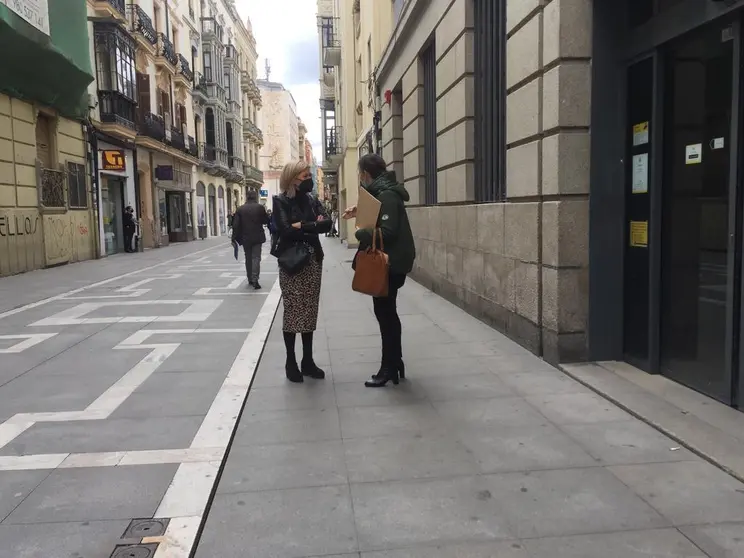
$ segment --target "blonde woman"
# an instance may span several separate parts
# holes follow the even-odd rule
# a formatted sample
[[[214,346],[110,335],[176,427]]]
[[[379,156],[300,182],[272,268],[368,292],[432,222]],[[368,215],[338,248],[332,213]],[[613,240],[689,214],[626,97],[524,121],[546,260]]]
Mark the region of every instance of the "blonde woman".
[[[287,379],[293,382],[304,382],[304,376],[322,380],[326,375],[315,363],[313,357],[313,333],[316,329],[321,285],[323,252],[318,236],[330,230],[331,224],[321,204],[312,197],[313,181],[307,162],[301,161],[285,164],[280,179],[280,194],[273,197],[273,213],[276,229],[276,237],[272,247],[272,254],[278,258],[279,268],[279,279],[284,305],[283,330],[287,355],[285,368]],[[297,362],[295,352],[296,336],[299,332],[302,338],[303,354],[300,367]]]

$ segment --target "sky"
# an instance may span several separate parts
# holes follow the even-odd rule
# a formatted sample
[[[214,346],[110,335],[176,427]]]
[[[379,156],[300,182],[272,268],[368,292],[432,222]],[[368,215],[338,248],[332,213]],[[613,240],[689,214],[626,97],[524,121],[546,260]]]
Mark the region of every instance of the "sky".
[[[265,62],[268,57],[271,67],[270,81],[280,82],[291,91],[297,105],[298,114],[307,127],[314,154],[318,161],[322,160],[322,145],[319,100],[320,96],[318,39],[316,23],[317,0],[235,0],[235,5],[242,18],[250,18],[258,49],[257,74],[260,79],[266,79]]]

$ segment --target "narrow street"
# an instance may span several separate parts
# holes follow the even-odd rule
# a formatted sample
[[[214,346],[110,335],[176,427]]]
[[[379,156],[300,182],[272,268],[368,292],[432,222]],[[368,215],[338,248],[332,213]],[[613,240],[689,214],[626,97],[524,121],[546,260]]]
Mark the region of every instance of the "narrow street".
[[[359,558],[546,558],[735,557],[744,555],[744,484],[411,280],[399,296],[408,379],[398,386],[368,391],[361,384],[379,365],[379,335],[369,299],[350,292],[350,252],[328,240],[319,329],[315,336],[316,359],[328,378],[296,385],[285,382],[280,300],[275,260],[265,254],[260,293],[246,289],[242,259],[236,263],[222,240],[94,263],[119,273],[81,286],[80,265],[0,280],[5,299],[10,283],[34,285],[53,298],[0,313],[0,558],[139,558],[308,558],[312,557]]]

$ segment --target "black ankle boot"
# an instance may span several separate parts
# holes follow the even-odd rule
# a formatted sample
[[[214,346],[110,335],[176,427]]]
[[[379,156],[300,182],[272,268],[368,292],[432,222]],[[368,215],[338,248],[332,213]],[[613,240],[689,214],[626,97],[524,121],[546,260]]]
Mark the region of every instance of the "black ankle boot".
[[[301,372],[303,376],[307,376],[316,379],[325,379],[325,372],[316,365],[312,359],[307,360],[303,358],[301,365]]]
[[[403,361],[401,359],[399,366],[398,371],[400,379],[403,380],[405,379],[405,365]]]
[[[289,381],[296,383],[300,383],[304,382],[303,374],[299,368],[295,359],[287,359],[285,367],[286,376]]]
[[[365,387],[376,388],[385,386],[390,380],[395,385],[399,385],[399,374],[398,370],[393,370],[383,367],[380,371],[365,382]]]

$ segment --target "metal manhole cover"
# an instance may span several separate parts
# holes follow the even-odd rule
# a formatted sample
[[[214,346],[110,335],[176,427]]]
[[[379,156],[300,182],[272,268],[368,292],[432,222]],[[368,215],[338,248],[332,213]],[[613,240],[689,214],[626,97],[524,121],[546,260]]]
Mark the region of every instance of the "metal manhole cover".
[[[160,536],[164,534],[168,524],[169,519],[160,519],[150,518],[148,519],[136,519],[132,520],[121,538],[124,539],[141,539],[147,537],[151,537]]]
[[[110,557],[111,558],[152,558],[155,554],[158,544],[139,544],[137,545],[124,545],[116,547]]]

